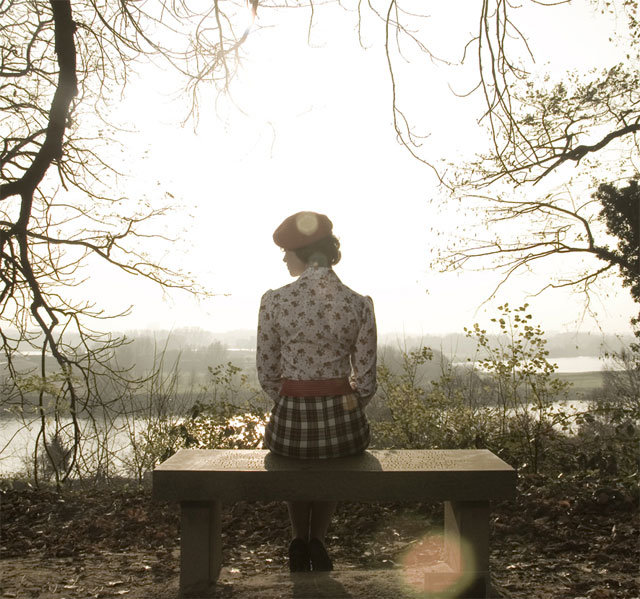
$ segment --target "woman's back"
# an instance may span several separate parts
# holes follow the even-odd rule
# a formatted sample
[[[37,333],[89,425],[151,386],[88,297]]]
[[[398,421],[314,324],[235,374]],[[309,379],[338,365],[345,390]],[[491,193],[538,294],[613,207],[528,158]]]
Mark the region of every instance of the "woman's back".
[[[273,234],[274,242],[284,250],[284,261],[291,275],[298,278],[295,282],[264,294],[260,305],[256,359],[259,381],[274,403],[265,431],[264,445],[274,453],[298,459],[330,459],[364,452],[370,442],[370,432],[364,409],[376,390],[376,326],[372,300],[344,286],[331,267],[340,261],[340,242],[332,233],[332,224],[326,215],[310,212],[299,212],[285,219]],[[294,571],[331,570],[333,565],[324,545],[324,539],[336,502],[294,502],[287,502],[294,537],[289,546],[290,569]]]
[[[371,298],[360,295],[344,285],[330,268],[314,267],[305,270],[298,280],[281,288],[267,292],[263,298],[263,315],[258,332],[259,340],[258,371],[262,378],[270,378],[269,373],[278,370],[282,378],[298,380],[330,379],[350,376],[352,367],[350,358],[354,356],[354,369],[362,376],[362,386],[365,373],[375,368],[375,349],[376,339]],[[280,357],[272,350],[276,347],[280,347]]]

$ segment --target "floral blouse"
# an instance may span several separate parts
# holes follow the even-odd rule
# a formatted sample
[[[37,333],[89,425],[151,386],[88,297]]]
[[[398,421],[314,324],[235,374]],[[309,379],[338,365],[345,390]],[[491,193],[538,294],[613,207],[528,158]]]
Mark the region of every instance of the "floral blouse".
[[[376,388],[377,337],[373,303],[370,297],[360,295],[345,286],[330,267],[308,267],[295,282],[264,294],[261,301],[257,339],[257,371],[261,386],[275,402],[279,396],[281,378],[297,380],[315,380],[347,377],[364,404],[368,403]]]

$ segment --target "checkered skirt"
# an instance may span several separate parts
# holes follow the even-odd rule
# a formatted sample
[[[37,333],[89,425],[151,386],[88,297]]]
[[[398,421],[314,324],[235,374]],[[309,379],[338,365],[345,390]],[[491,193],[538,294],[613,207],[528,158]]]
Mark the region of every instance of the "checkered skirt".
[[[295,397],[281,396],[275,404],[265,429],[265,447],[277,454],[301,459],[334,458],[360,453],[366,449],[370,441],[369,425],[362,406],[355,395],[333,396]]]

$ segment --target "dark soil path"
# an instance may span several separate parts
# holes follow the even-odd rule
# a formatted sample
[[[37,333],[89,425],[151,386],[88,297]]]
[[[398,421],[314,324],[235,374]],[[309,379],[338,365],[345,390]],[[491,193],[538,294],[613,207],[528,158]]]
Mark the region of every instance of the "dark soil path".
[[[0,596],[10,598],[68,599],[83,598],[175,599],[177,595],[179,530],[177,506],[151,503],[148,489],[119,484],[112,487],[68,490],[62,495],[6,482],[0,498]],[[640,595],[640,565],[638,492],[634,482],[605,481],[585,476],[564,481],[530,477],[520,480],[518,499],[493,506],[491,567],[498,596],[527,599],[637,599]],[[328,597],[399,599],[403,586],[421,563],[440,560],[441,506],[429,504],[341,504],[332,529],[328,546],[336,564],[336,573],[321,580],[291,578],[287,572],[286,549],[288,534],[286,510],[282,504],[239,504],[224,507],[224,565],[217,597],[239,599],[272,599]]]

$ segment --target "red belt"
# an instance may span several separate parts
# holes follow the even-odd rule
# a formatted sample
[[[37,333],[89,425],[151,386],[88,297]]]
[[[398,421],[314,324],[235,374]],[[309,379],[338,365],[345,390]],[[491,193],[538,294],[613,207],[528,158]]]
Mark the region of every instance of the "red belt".
[[[336,378],[332,379],[310,380],[303,380],[281,379],[280,396],[299,397],[324,396],[343,395],[350,394],[354,392],[347,378]]]

